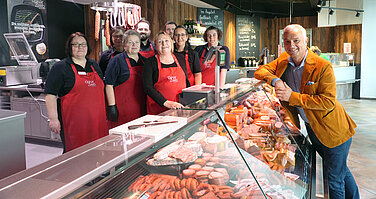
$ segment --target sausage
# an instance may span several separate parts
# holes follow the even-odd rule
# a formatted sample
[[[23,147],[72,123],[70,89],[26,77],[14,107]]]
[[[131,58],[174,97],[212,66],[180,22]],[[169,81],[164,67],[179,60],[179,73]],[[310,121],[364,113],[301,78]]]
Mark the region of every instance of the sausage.
[[[97,9],[95,16],[95,41],[98,41],[100,36],[100,14],[98,10]]]
[[[124,5],[122,15],[124,22],[124,24],[123,25],[125,30],[127,30],[127,24],[128,26],[127,22],[128,24],[127,13],[127,9],[126,5]]]
[[[177,178],[177,180],[176,178],[174,182],[176,190],[181,190],[182,186],[181,188],[181,180]]]
[[[105,27],[105,34],[106,40],[106,44],[109,48],[111,45],[110,32],[109,17],[106,18]]]

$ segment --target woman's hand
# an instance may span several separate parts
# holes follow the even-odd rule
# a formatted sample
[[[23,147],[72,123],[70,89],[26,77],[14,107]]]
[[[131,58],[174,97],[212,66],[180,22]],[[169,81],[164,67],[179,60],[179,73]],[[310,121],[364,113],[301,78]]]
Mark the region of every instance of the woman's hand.
[[[168,108],[171,109],[179,109],[183,107],[183,105],[177,102],[167,100],[163,105]]]
[[[51,131],[57,134],[61,134],[60,133],[61,128],[60,123],[58,119],[54,119],[49,121],[49,126]]]

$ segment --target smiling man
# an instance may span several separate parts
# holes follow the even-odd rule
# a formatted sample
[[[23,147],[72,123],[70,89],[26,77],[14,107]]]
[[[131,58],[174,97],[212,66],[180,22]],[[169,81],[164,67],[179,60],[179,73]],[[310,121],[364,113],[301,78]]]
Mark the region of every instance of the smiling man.
[[[298,115],[304,120],[309,137],[315,150],[319,153],[323,160],[324,171],[324,177],[328,179],[329,185],[329,194],[330,198],[359,198],[358,188],[354,179],[347,165],[347,158],[352,140],[352,137],[355,133],[356,124],[347,114],[342,106],[336,98],[336,83],[333,68],[330,62],[318,56],[313,52],[307,48],[308,39],[304,28],[296,23],[285,27],[283,34],[283,41],[286,52],[282,53],[277,59],[270,63],[262,66],[254,73],[257,79],[263,80],[275,87],[276,94],[292,119],[296,126],[300,127]]]
[[[139,21],[135,27],[135,30],[140,34],[141,38],[141,43],[140,54],[145,57],[148,58],[155,55],[156,54],[155,50],[155,46],[153,42],[149,39],[151,35],[151,32],[150,25],[149,21],[143,19]]]

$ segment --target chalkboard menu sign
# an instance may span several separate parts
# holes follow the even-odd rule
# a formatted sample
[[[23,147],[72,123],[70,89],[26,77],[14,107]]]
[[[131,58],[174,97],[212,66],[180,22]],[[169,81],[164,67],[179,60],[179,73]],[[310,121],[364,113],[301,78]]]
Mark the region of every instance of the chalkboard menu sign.
[[[223,10],[218,9],[202,8],[198,8],[198,21],[201,21],[206,27],[213,26],[214,26],[218,28],[223,32],[224,31],[224,27],[223,20],[224,22]],[[223,44],[223,37],[220,41],[221,44]]]
[[[260,37],[259,39],[260,31],[260,18],[255,16],[256,17],[252,17],[247,15],[237,15],[236,18],[236,45],[237,49],[236,54],[236,60],[237,60],[241,57],[251,57],[253,56],[257,58],[257,61],[260,51]]]

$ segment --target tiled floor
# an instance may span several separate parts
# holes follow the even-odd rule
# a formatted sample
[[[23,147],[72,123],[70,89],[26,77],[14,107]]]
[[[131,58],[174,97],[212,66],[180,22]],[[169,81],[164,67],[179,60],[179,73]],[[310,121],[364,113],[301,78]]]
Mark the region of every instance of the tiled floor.
[[[345,100],[340,102],[345,108],[347,112],[352,118],[358,126],[356,129],[356,134],[354,135],[348,159],[348,165],[358,185],[362,199],[376,199],[376,129],[376,100]]]
[[[357,124],[356,135],[354,136],[348,160],[348,165],[359,187],[361,196],[362,199],[376,199],[376,146],[375,148],[376,140],[376,100],[344,100],[340,102],[345,108],[347,112]],[[61,148],[52,147],[27,143],[26,148],[27,168],[29,168],[55,157],[59,156],[62,152]]]

